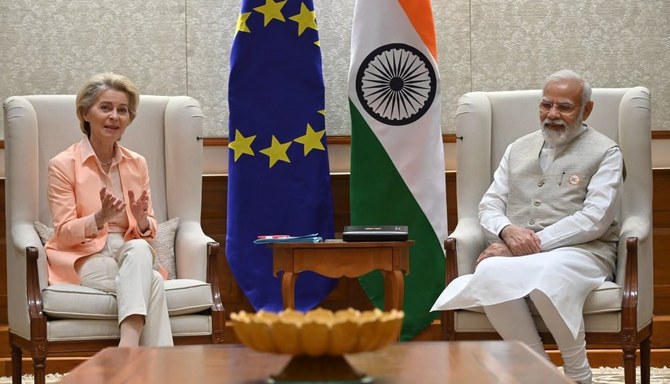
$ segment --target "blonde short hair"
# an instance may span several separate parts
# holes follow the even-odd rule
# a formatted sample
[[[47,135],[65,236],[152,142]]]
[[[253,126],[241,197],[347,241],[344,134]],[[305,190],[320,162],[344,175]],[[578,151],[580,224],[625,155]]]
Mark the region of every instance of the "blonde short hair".
[[[94,105],[97,98],[100,93],[107,90],[112,89],[123,92],[128,96],[128,106],[131,123],[136,116],[137,108],[139,101],[139,91],[137,87],[131,80],[124,76],[110,72],[95,74],[87,80],[81,88],[76,97],[76,110],[77,116],[80,122],[80,128],[85,135],[90,136],[90,124],[84,120],[84,114]]]

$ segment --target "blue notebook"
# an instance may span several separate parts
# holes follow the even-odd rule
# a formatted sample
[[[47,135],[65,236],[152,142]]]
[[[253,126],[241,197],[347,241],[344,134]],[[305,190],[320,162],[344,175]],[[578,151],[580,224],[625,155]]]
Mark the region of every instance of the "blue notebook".
[[[254,239],[254,244],[281,243],[315,243],[323,241],[323,239],[317,233],[312,234],[298,236],[284,235],[259,235],[255,241]]]

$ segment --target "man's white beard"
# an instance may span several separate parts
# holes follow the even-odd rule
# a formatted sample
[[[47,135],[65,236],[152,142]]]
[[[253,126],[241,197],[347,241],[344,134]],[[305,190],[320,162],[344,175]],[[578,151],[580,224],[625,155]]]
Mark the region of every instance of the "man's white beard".
[[[574,125],[569,125],[562,119],[545,119],[542,123],[541,127],[544,139],[549,144],[553,146],[559,146],[568,143],[574,138],[578,131],[578,128],[582,126],[583,120],[580,112],[580,117],[576,120]],[[557,130],[547,128],[547,124],[558,125],[562,125],[563,129]]]

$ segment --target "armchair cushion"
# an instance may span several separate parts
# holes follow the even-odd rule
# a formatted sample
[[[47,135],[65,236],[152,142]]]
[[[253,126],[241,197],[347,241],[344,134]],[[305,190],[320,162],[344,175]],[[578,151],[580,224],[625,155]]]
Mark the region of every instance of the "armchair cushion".
[[[606,281],[599,287],[591,292],[586,298],[583,311],[584,315],[590,315],[604,313],[617,312],[621,311],[621,306],[623,295],[623,291],[621,287],[615,283],[610,281]],[[476,307],[464,309],[472,312],[484,313],[483,307],[480,306]],[[529,301],[529,305],[532,315],[539,316],[539,314],[533,305],[533,303]]]
[[[170,316],[182,315],[196,313],[211,308],[213,304],[212,293],[210,284],[202,281],[190,279],[175,279],[165,281],[165,289],[167,298],[168,310]]]
[[[46,314],[53,318],[66,319],[117,319],[117,302],[114,294],[87,287],[70,284],[52,284],[42,291],[43,309]],[[182,315],[196,313],[211,308],[213,304],[210,283],[189,279],[175,279],[165,281],[165,289],[167,298],[168,312],[170,316]]]
[[[37,232],[40,238],[42,245],[44,245],[50,240],[54,233],[54,229],[38,221],[35,221],[34,224],[35,229]]]
[[[168,272],[168,279],[175,279],[176,277],[174,245],[176,232],[179,224],[179,218],[175,217],[159,224],[155,238],[150,243],[156,252],[159,262]]]
[[[71,284],[52,284],[42,291],[43,309],[44,313],[54,318],[85,319],[117,319],[117,304],[115,295],[92,288]]]
[[[612,312],[621,312],[621,305],[623,297],[623,291],[622,287],[615,283],[610,281],[606,281],[599,287],[591,292],[586,298],[583,311],[584,315],[589,315]]]

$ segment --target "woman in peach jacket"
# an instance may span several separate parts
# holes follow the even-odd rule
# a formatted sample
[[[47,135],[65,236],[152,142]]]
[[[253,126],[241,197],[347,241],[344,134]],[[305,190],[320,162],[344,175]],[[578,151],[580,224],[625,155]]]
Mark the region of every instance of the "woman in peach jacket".
[[[81,140],[54,157],[49,163],[49,178],[48,197],[55,230],[54,236],[46,245],[50,283],[72,283],[116,293],[120,331],[120,346],[152,345],[157,346],[173,345],[163,281],[165,269],[159,266],[155,252],[147,241],[155,237],[157,225],[151,205],[148,169],[144,157],[121,146],[119,142],[125,130],[135,117],[139,100],[139,93],[135,84],[123,75],[104,73],[91,77],[83,86],[76,97],[76,107],[81,129],[85,135]]]

